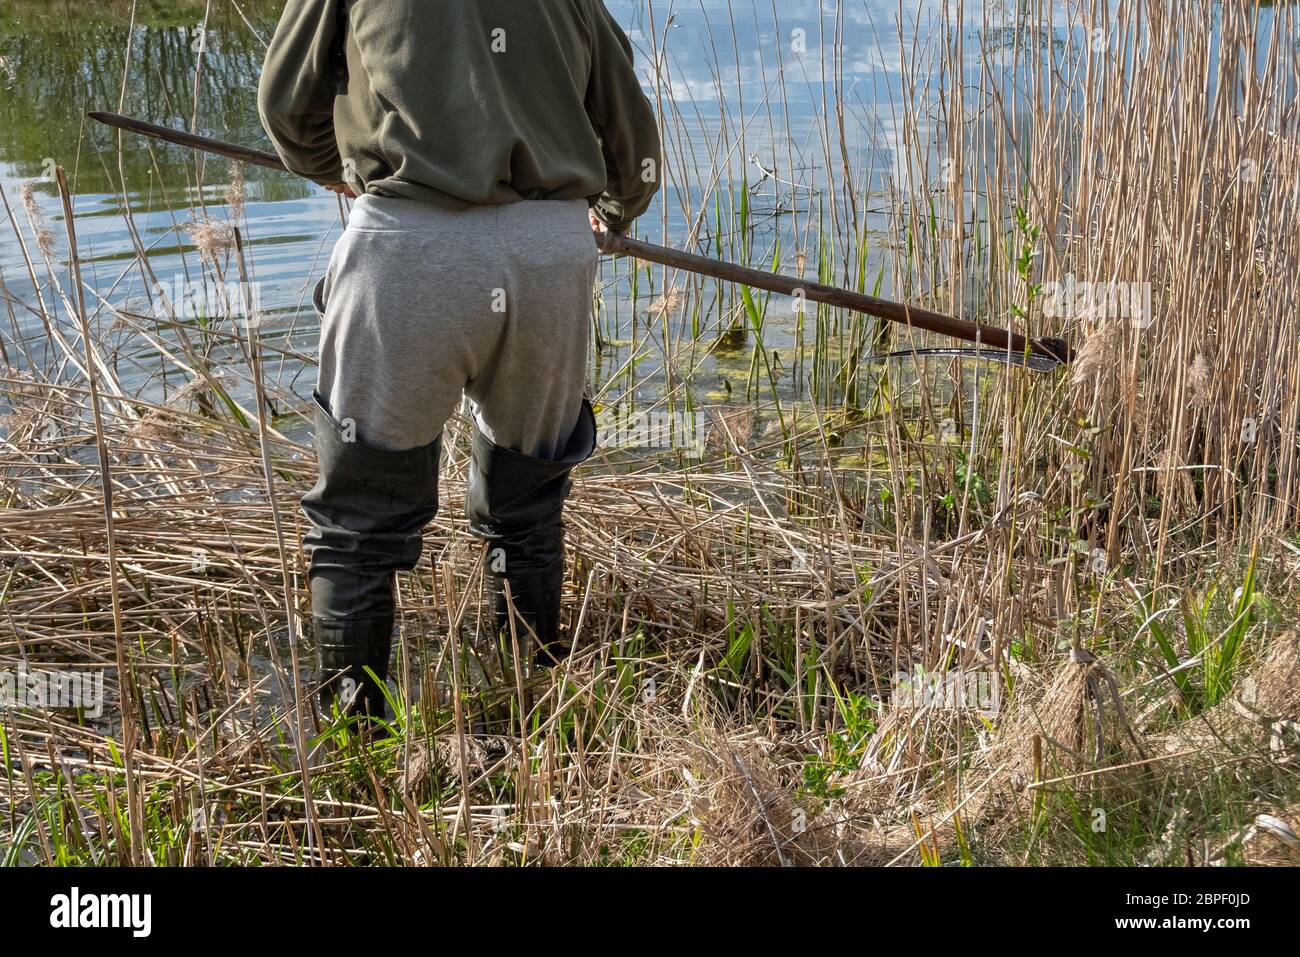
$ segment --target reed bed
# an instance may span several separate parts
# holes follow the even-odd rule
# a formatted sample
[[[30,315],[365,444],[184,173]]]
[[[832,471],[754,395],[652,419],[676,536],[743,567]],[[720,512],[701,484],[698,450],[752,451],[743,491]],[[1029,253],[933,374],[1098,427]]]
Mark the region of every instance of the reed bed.
[[[598,366],[597,401],[628,402],[654,378],[658,406],[700,411],[709,429],[702,455],[655,457],[610,448],[580,470],[569,511],[571,661],[551,674],[514,674],[510,649],[484,629],[478,547],[463,527],[467,424],[449,424],[441,505],[420,567],[399,579],[402,614],[391,723],[364,728],[315,714],[298,498],[314,480],[304,402],[266,369],[300,357],[267,317],[230,311],[201,321],[129,308],[80,280],[73,220],[51,220],[31,190],[3,200],[32,294],[1,291],[13,334],[2,336],[0,463],[0,668],[83,668],[107,675],[106,714],[15,708],[1,712],[0,832],[8,863],[607,864],[1295,863],[1297,859],[1296,597],[1300,363],[1296,20],[1289,6],[1127,3],[1032,4],[1005,34],[986,21],[977,80],[966,83],[962,4],[943,4],[938,41],[901,51],[906,79],[892,128],[864,129],[831,39],[772,65],[766,103],[735,103],[708,144],[688,144],[662,5],[646,4],[644,19],[676,182],[707,186],[669,191],[689,229],[668,241],[873,292],[866,249],[882,250],[898,296],[1037,335],[1070,335],[1081,350],[1071,369],[1051,376],[944,358],[873,360],[873,352],[932,344],[823,307],[798,317],[782,364],[772,353],[779,303],[634,263],[605,264],[596,329],[662,361]],[[238,173],[226,202],[194,210],[192,268],[218,284],[250,274]],[[766,112],[775,176],[788,182],[801,155],[814,185],[766,232],[733,158],[750,154],[753,111]],[[1150,316],[1059,315],[1047,289],[1067,279],[1149,289]],[[825,77],[815,159],[788,135],[781,89]],[[922,676],[979,676],[981,705],[902,693]],[[894,169],[853,168],[846,145],[869,134],[893,144]],[[728,394],[700,401],[697,376],[723,362]],[[124,387],[119,371],[146,362],[159,370],[141,390]],[[142,246],[132,267],[152,281]],[[718,100],[733,102],[716,63]]]

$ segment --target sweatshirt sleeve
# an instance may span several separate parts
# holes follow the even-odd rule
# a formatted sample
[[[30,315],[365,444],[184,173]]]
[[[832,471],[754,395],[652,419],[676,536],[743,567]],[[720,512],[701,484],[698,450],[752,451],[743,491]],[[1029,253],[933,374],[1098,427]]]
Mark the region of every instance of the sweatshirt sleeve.
[[[346,70],[343,64],[343,19],[342,0],[288,0],[266,55],[258,90],[258,105],[261,121],[279,156],[291,171],[323,185],[343,181],[343,171],[334,129],[333,109],[335,97]]]
[[[587,113],[602,144],[608,180],[606,189],[594,204],[596,215],[611,229],[621,232],[646,210],[659,188],[662,175],[662,147],[654,109],[642,90],[634,68],[634,53],[630,41],[600,0],[593,0],[594,11],[592,65],[586,98]]]

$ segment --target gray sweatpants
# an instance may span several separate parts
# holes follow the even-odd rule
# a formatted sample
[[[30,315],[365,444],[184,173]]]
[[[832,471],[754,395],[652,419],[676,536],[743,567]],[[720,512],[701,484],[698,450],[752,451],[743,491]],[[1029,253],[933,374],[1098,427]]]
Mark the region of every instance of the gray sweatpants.
[[[322,291],[324,300],[317,390],[339,422],[354,423],[358,440],[385,451],[411,450],[435,440],[465,393],[470,399],[477,425],[490,442],[546,460],[559,454],[578,420],[583,393],[597,254],[584,201],[529,201],[451,211],[414,201],[365,195],[357,199],[344,234],[335,247]]]

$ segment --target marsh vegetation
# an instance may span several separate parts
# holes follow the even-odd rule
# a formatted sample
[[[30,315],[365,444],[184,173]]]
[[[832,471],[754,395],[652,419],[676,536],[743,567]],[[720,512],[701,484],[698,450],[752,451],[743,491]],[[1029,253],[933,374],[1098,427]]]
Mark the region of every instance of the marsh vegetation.
[[[1052,375],[918,350],[951,344],[865,317],[618,259],[601,265],[590,386],[605,415],[700,423],[699,443],[605,449],[579,473],[569,513],[567,608],[577,653],[552,675],[517,675],[482,606],[477,546],[463,524],[467,423],[449,426],[441,509],[417,572],[403,577],[393,722],[367,729],[312,713],[299,498],[315,477],[305,417],[314,361],[310,293],[347,209],[295,180],[87,127],[83,110],[108,107],[260,147],[253,84],[277,6],[269,2],[6,4],[0,32],[0,670],[55,668],[105,673],[106,713],[17,707],[0,710],[0,840],[7,863],[1151,864],[1297,862],[1300,660],[1295,617],[1300,495],[1300,125],[1294,8],[1207,0],[942,3],[609,3],[634,38],[667,141],[667,191],[637,233],[652,240],[1075,343],[1073,365]],[[1085,293],[1106,283],[1142,291],[1136,310]]]

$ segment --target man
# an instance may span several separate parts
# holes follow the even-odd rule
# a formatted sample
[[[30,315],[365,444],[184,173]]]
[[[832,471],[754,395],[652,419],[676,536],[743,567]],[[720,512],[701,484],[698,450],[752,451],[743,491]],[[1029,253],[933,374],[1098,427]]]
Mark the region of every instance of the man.
[[[467,508],[471,531],[486,541],[484,570],[495,591],[496,627],[504,630],[512,605],[521,642],[531,636],[538,663],[554,663],[568,647],[559,623],[563,563],[562,507],[570,487],[569,472],[595,449],[595,421],[584,388],[596,260],[592,226],[622,231],[647,208],[658,188],[661,148],[655,115],[639,84],[629,41],[599,0],[288,0],[266,58],[258,96],[263,124],[288,169],[358,200],[315,296],[322,318],[315,438],[321,478],[302,503],[307,516],[313,627],[324,686],[321,702],[380,714],[394,623],[393,575],[417,564],[422,529],[436,514],[441,432],[465,393],[472,402],[474,424]]]

